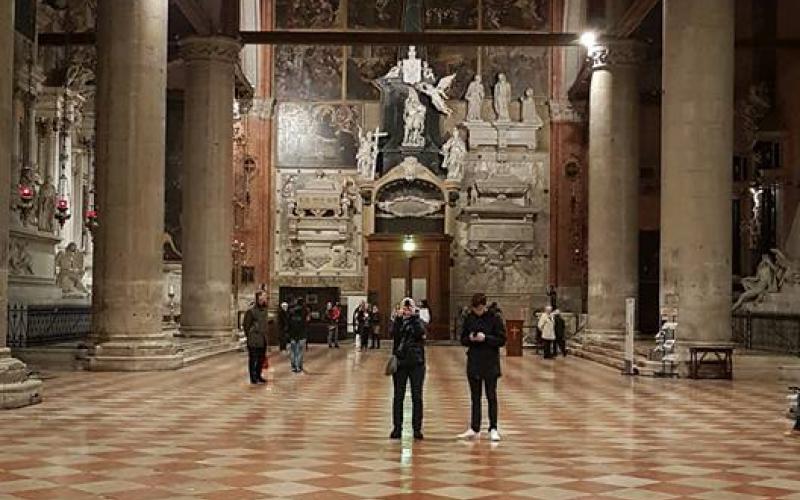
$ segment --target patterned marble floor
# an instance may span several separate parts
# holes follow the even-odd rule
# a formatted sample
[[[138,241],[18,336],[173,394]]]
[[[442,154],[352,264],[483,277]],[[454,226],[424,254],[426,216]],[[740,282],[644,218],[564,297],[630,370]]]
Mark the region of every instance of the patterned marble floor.
[[[504,360],[506,375],[500,383],[502,443],[459,443],[453,437],[465,429],[469,409],[462,348],[430,347],[425,397],[425,441],[388,441],[391,382],[381,374],[386,352],[331,351],[315,345],[306,360],[307,374],[292,375],[283,356],[274,353],[269,386],[247,385],[244,354],[232,353],[177,372],[134,374],[104,373],[57,373],[47,381],[44,404],[0,414],[0,498],[45,499],[107,498],[112,499],[199,498],[212,499],[287,498],[332,500],[368,498],[507,499],[529,498],[548,499],[599,498],[660,500],[670,498],[724,499],[753,498],[800,498],[800,438],[783,436],[789,422],[781,417],[785,404],[785,384],[761,379],[737,381],[678,381],[626,378],[609,369],[572,357],[548,362],[532,356]]]

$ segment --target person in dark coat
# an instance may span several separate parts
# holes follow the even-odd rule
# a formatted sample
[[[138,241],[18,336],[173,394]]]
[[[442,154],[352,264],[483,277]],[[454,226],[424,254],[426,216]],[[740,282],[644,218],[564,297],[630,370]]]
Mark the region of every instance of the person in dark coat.
[[[380,349],[380,316],[379,309],[377,305],[373,305],[369,319],[370,349]]]
[[[481,388],[485,386],[489,417],[489,433],[492,441],[500,441],[500,435],[497,428],[498,411],[497,394],[497,382],[501,374],[499,350],[506,342],[506,334],[502,319],[498,314],[486,309],[487,300],[484,294],[476,293],[471,300],[471,310],[465,319],[461,334],[461,342],[467,349],[467,375],[471,396],[471,424],[467,431],[458,436],[462,439],[476,439],[480,437],[481,419]]]
[[[307,335],[307,326],[309,313],[302,298],[297,300],[296,304],[291,308],[288,314],[288,330],[290,353],[290,363],[293,372],[298,373],[304,372],[304,352],[306,347]]]
[[[260,290],[255,293],[255,303],[245,314],[243,322],[243,328],[246,336],[248,352],[248,369],[251,384],[262,384],[267,382],[262,376],[262,368],[264,365],[268,345],[267,340],[267,326],[268,322],[267,299],[266,292]]]
[[[354,312],[353,319],[354,330],[359,336],[360,349],[363,350],[367,349],[369,337],[369,313],[368,304],[364,301],[362,301]]]
[[[557,358],[559,350],[563,356],[567,356],[566,343],[566,326],[565,322],[559,310],[557,309],[552,312],[553,316],[555,339],[553,346],[553,356]]]
[[[398,363],[397,370],[393,375],[394,394],[393,401],[393,429],[390,435],[390,439],[400,439],[402,434],[403,408],[407,384],[410,380],[412,400],[412,424],[415,439],[419,440],[423,439],[422,427],[423,415],[423,387],[426,369],[425,360],[425,328],[415,310],[415,305],[413,299],[407,298],[403,300],[401,313],[395,319],[392,326],[393,346],[393,354],[397,357]]]
[[[287,302],[281,303],[278,311],[279,337],[279,349],[281,352],[286,351],[288,340],[289,319],[288,314],[289,306]]]

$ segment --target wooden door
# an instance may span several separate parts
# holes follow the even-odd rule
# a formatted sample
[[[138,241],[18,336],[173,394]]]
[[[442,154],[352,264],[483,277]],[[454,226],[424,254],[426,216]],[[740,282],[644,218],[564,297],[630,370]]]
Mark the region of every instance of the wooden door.
[[[411,252],[403,251],[404,236],[380,234],[368,237],[367,270],[369,295],[376,297],[381,314],[382,332],[388,332],[388,319],[396,302],[402,297],[411,297],[416,301],[427,298],[431,311],[431,324],[429,328],[429,338],[436,340],[449,339],[450,265],[450,249],[451,237],[443,235],[416,235],[412,237],[417,249]],[[414,292],[427,294],[423,297],[415,296]]]

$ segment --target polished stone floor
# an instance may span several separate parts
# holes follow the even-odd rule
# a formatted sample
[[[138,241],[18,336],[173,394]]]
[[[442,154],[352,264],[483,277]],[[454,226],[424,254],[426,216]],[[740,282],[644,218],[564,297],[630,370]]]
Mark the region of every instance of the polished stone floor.
[[[734,381],[673,381],[624,377],[610,369],[571,357],[550,361],[531,356],[504,360],[505,377],[500,382],[502,443],[460,443],[453,437],[466,428],[468,405],[463,349],[455,347],[430,347],[425,397],[425,441],[388,441],[391,383],[382,373],[386,352],[329,351],[315,345],[306,360],[307,374],[292,374],[283,355],[273,354],[268,386],[247,385],[244,354],[229,354],[177,372],[134,374],[74,372],[49,374],[43,405],[0,414],[0,498],[222,499],[295,498],[328,500],[365,498],[538,499],[605,498],[657,500],[671,498],[725,499],[752,498],[800,498],[800,438],[783,436],[790,424],[783,417],[787,385],[761,376]]]

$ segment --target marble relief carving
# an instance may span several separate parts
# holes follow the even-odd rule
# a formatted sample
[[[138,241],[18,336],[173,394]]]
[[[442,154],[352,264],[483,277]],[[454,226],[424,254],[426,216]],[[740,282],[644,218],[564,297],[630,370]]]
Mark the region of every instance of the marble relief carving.
[[[429,0],[426,2],[425,15],[425,29],[477,29],[478,25],[478,0],[460,0],[458,3],[451,0]]]
[[[286,102],[278,105],[278,143],[277,162],[279,166],[293,166],[311,168],[318,168],[322,166],[332,166],[346,168],[354,168],[353,160],[358,150],[358,128],[361,122],[361,107],[357,105],[335,104],[311,104]]]
[[[548,29],[549,19],[549,2],[545,0],[482,0],[483,29],[490,30],[525,30],[542,31]]]
[[[276,48],[275,77],[275,87],[276,95],[279,100],[301,100],[305,99],[334,100],[340,99],[342,94],[343,51],[342,47],[297,45],[281,45]]]
[[[402,17],[403,0],[348,0],[348,27],[355,29],[382,29],[399,30]]]
[[[278,175],[279,231],[275,249],[278,275],[293,277],[306,276],[353,276],[361,273],[362,227],[361,204],[353,175],[338,171],[318,170],[314,171],[284,170]],[[291,283],[291,280],[283,279],[282,283]]]
[[[340,0],[277,0],[275,5],[276,23],[278,28],[293,29],[313,28],[322,29],[334,28],[342,26],[341,18],[342,12]]]
[[[482,52],[482,73],[483,81],[488,84],[496,82],[499,73],[505,73],[508,80],[511,84],[511,100],[518,99],[524,95],[525,90],[529,87],[533,89],[536,96],[547,96],[549,87],[548,81],[549,67],[548,49],[540,47],[483,47]]]

